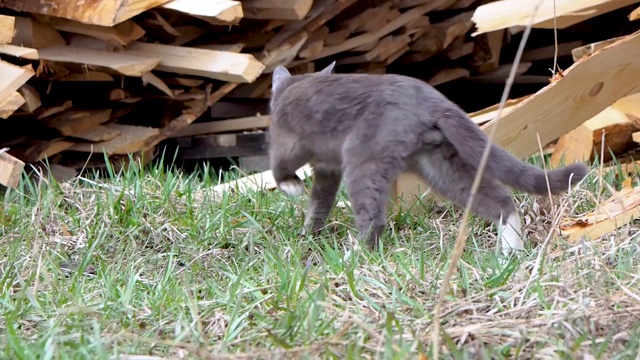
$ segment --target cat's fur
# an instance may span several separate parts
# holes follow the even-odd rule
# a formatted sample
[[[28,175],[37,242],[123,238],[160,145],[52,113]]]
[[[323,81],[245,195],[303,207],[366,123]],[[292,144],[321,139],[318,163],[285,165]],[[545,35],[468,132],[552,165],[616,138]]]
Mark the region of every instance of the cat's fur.
[[[467,116],[465,112],[428,84],[418,79],[398,75],[332,74],[333,64],[318,73],[292,76],[282,65],[274,70],[272,83],[270,141],[270,161],[273,175],[280,189],[289,195],[298,196],[304,192],[304,185],[294,172],[308,162],[313,166],[315,175],[304,226],[306,231],[317,231],[323,226],[334,204],[336,194],[343,176],[360,235],[374,247],[386,227],[386,209],[392,184],[401,171],[410,171],[422,176],[435,192],[459,206],[465,206],[488,137]],[[588,171],[585,165],[577,163],[547,173],[549,187],[543,170],[519,160],[493,143],[484,175],[472,208],[475,213],[498,224],[501,231],[501,242],[505,254],[510,248],[523,249],[521,225],[507,184],[528,193],[541,195],[562,193],[585,177]]]

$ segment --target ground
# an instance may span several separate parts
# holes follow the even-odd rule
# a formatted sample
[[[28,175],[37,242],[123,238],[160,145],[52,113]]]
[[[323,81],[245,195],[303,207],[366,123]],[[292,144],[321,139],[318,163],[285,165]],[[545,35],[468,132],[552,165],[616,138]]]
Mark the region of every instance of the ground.
[[[220,180],[207,170],[189,174],[156,166],[142,170],[132,168],[104,179],[87,175],[67,183],[25,181],[20,189],[9,191],[3,198],[0,229],[0,328],[1,358],[14,359],[268,359],[281,358],[386,359],[432,359],[432,314],[462,214],[461,210],[427,201],[408,212],[390,211],[390,229],[379,251],[358,248],[349,206],[334,209],[330,227],[318,238],[298,235],[307,197],[290,198],[275,190],[215,195],[210,188]],[[443,307],[440,358],[471,359],[528,358],[635,359],[640,347],[640,254],[635,225],[625,226],[603,238],[568,244],[554,232],[554,222],[563,216],[582,213],[610,194],[595,170],[575,191],[551,200],[516,194],[530,242],[521,259],[502,264],[496,246],[496,228],[472,216],[470,236]],[[619,188],[623,175],[613,172],[602,178],[614,189]],[[347,200],[343,189],[339,200]]]

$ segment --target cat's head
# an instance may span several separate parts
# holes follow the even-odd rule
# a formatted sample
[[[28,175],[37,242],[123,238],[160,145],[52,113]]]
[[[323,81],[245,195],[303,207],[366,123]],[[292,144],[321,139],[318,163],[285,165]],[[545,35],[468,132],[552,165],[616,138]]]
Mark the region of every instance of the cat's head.
[[[327,75],[332,74],[334,68],[336,63],[334,60],[330,65],[318,72],[312,74],[308,74],[296,76],[292,76],[286,67],[282,66],[277,66],[273,73],[272,78],[272,90],[271,88],[272,97],[276,96],[289,86],[295,82],[297,78],[301,79],[305,78],[309,75]]]

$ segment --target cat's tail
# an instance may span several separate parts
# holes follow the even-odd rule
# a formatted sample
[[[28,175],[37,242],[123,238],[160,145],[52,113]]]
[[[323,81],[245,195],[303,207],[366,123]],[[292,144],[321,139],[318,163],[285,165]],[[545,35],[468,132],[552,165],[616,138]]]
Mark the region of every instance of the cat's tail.
[[[570,183],[574,185],[583,179],[588,174],[588,169],[583,163],[574,163],[558,169],[545,172],[542,169],[522,161],[495,144],[491,144],[491,150],[488,157],[485,172],[501,182],[531,194],[547,195],[550,189],[551,194],[559,194],[567,191]],[[481,158],[488,140],[486,134],[461,111],[447,111],[447,117],[440,120],[438,126],[443,134],[458,152],[460,157],[476,168],[479,166]]]

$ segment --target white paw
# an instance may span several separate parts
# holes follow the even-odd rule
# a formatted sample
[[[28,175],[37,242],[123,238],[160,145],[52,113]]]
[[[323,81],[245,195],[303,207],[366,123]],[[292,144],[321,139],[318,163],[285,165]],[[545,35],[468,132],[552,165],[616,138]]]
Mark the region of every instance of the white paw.
[[[524,249],[524,245],[523,241],[521,237],[522,231],[520,221],[516,213],[512,213],[507,220],[507,224],[501,227],[500,231],[501,245],[502,251],[505,256],[508,256],[512,251],[516,252],[520,251]]]
[[[281,182],[280,181],[279,187],[284,193],[290,196],[295,197],[302,195],[304,192],[304,185],[302,181],[298,180],[286,180]]]

